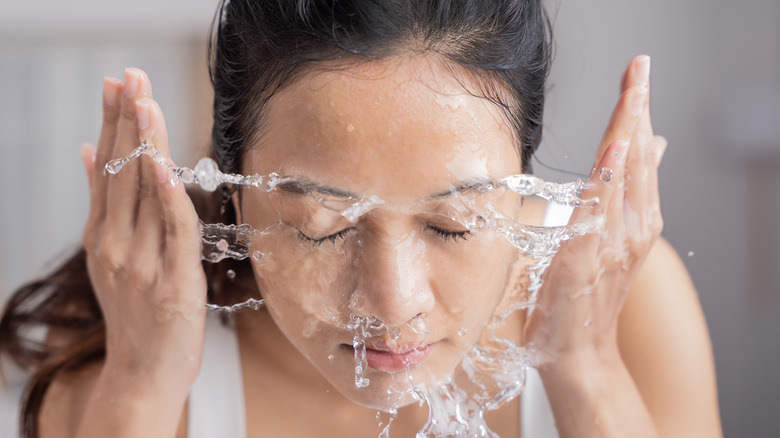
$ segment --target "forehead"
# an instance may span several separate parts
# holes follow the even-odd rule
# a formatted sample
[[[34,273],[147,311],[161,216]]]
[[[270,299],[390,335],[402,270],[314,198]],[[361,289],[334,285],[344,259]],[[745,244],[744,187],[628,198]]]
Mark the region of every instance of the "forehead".
[[[245,156],[245,173],[273,173],[302,176],[353,192],[376,195],[385,199],[427,196],[464,180],[499,178],[520,171],[520,164],[513,143],[511,129],[497,106],[486,99],[472,95],[449,69],[420,56],[382,61],[372,61],[350,67],[315,71],[295,81],[271,99],[262,142]]]

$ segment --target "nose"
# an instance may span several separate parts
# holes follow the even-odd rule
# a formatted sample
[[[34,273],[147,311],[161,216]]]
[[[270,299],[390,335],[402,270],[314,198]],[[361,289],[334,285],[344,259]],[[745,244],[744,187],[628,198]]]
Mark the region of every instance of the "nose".
[[[416,232],[411,232],[400,238],[393,238],[376,232],[362,241],[358,280],[350,301],[351,311],[360,316],[373,316],[383,321],[386,325],[398,327],[421,315],[428,315],[434,307],[435,300],[429,276],[430,270],[427,265],[425,243]]]

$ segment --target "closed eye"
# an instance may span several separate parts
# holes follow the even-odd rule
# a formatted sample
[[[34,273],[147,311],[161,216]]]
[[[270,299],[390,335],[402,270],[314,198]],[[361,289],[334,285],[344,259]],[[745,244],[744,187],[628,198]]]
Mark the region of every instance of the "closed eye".
[[[333,245],[339,240],[343,240],[350,231],[354,229],[354,226],[337,232],[327,236],[317,239],[305,235],[302,231],[298,230],[298,236],[299,240],[305,241],[311,243],[313,247],[319,247],[323,242],[330,241]]]
[[[467,230],[461,231],[453,231],[447,230],[431,225],[427,225],[426,228],[434,232],[446,242],[451,239],[453,242],[457,242],[459,238],[464,241],[469,239],[465,236],[471,236],[471,232]]]

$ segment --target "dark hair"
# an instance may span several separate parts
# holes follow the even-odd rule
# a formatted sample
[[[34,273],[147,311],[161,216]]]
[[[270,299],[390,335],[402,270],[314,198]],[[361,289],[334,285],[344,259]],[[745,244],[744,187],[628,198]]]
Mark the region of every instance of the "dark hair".
[[[500,107],[512,125],[522,165],[526,170],[541,138],[544,88],[551,57],[550,23],[539,0],[222,0],[215,18],[213,36],[209,47],[212,84],[215,90],[213,139],[214,155],[224,172],[241,172],[243,153],[262,138],[269,100],[288,83],[314,68],[334,68],[411,53],[437,58],[465,83],[478,87],[470,93],[487,98]],[[38,420],[45,391],[58,372],[76,369],[105,357],[105,334],[103,318],[86,272],[86,253],[82,248],[52,275],[18,289],[8,303],[0,323],[0,351],[8,354],[22,367],[36,370],[29,380],[23,400],[21,431],[24,436],[38,437]],[[232,268],[240,275],[251,275],[247,262],[227,261],[218,265],[204,264],[209,280],[209,300],[222,304],[236,301],[237,287],[226,287],[224,271]],[[199,214],[205,221],[233,223],[236,217],[231,203],[221,203],[215,196],[192,195]],[[45,340],[31,336],[37,327],[49,330]]]
[[[481,89],[470,92],[486,97],[501,107],[513,126],[523,166],[526,170],[541,138],[545,83],[551,59],[550,26],[540,0],[305,0],[223,1],[216,19],[216,37],[210,46],[211,76],[215,94],[212,139],[217,160],[223,171],[241,172],[243,152],[262,137],[268,102],[277,91],[310,68],[334,61],[350,63],[382,59],[408,53],[437,57],[452,66],[460,66]]]

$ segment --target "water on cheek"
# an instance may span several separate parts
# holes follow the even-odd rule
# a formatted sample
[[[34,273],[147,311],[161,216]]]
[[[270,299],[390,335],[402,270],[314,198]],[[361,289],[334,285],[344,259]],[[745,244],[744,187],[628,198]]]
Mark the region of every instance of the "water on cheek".
[[[379,435],[386,438],[399,407],[410,400],[428,404],[428,419],[417,437],[495,437],[486,423],[483,413],[500,406],[520,393],[525,385],[525,370],[537,361],[536,351],[499,334],[512,313],[532,310],[537,300],[544,272],[562,242],[580,235],[603,231],[604,217],[594,217],[589,222],[560,227],[537,227],[519,223],[496,207],[473,203],[462,197],[457,220],[464,224],[475,238],[481,233],[494,233],[528,261],[519,273],[513,271],[505,287],[510,289],[511,304],[499,306],[485,323],[456,328],[452,335],[470,346],[454,372],[443,376],[423,364],[391,375],[392,384],[387,387],[384,406],[391,416],[383,421]],[[392,346],[405,339],[429,339],[437,330],[424,315],[401,324],[389,324],[367,313],[368,298],[355,298],[340,274],[358,268],[359,253],[331,252],[326,256],[322,249],[312,248],[299,252],[296,261],[286,258],[262,243],[285,232],[279,224],[260,230],[244,225],[201,224],[202,258],[212,263],[228,258],[239,260],[250,258],[257,273],[288,280],[266,285],[279,293],[287,305],[299,310],[303,316],[299,334],[311,337],[325,329],[350,333],[352,338],[355,391],[371,391],[373,375],[384,376],[380,371],[368,369],[367,342],[380,339]],[[194,170],[177,167],[158,153],[151,144],[145,142],[130,155],[109,162],[106,166],[107,173],[117,173],[130,161],[146,154],[169,169],[173,183],[198,184],[206,190],[214,190],[221,184],[228,183],[270,192],[287,179],[278,175],[237,175],[221,173],[212,162],[202,160]],[[490,189],[506,190],[522,196],[536,196],[565,205],[587,207],[598,203],[598,199],[583,199],[579,195],[586,186],[581,182],[562,184],[549,183],[530,175],[514,175],[496,182]],[[415,292],[423,279],[414,276],[421,266],[427,271],[426,247],[422,237],[412,234],[398,244],[395,264],[400,268],[399,289],[404,302],[413,303],[421,298]],[[378,206],[387,207],[379,197],[365,197],[340,204],[324,198],[318,200],[319,204],[342,215],[348,222],[355,223]],[[226,312],[261,308],[263,300],[251,299],[229,306],[206,305],[209,309]],[[646,219],[627,211],[628,220],[639,224]],[[316,272],[314,278],[302,282],[300,272]],[[190,311],[168,302],[170,313]],[[328,354],[328,363],[337,363],[334,355]],[[628,229],[640,233],[641,226],[632,227]],[[605,170],[601,181],[610,179]],[[298,245],[289,235],[285,239]]]

